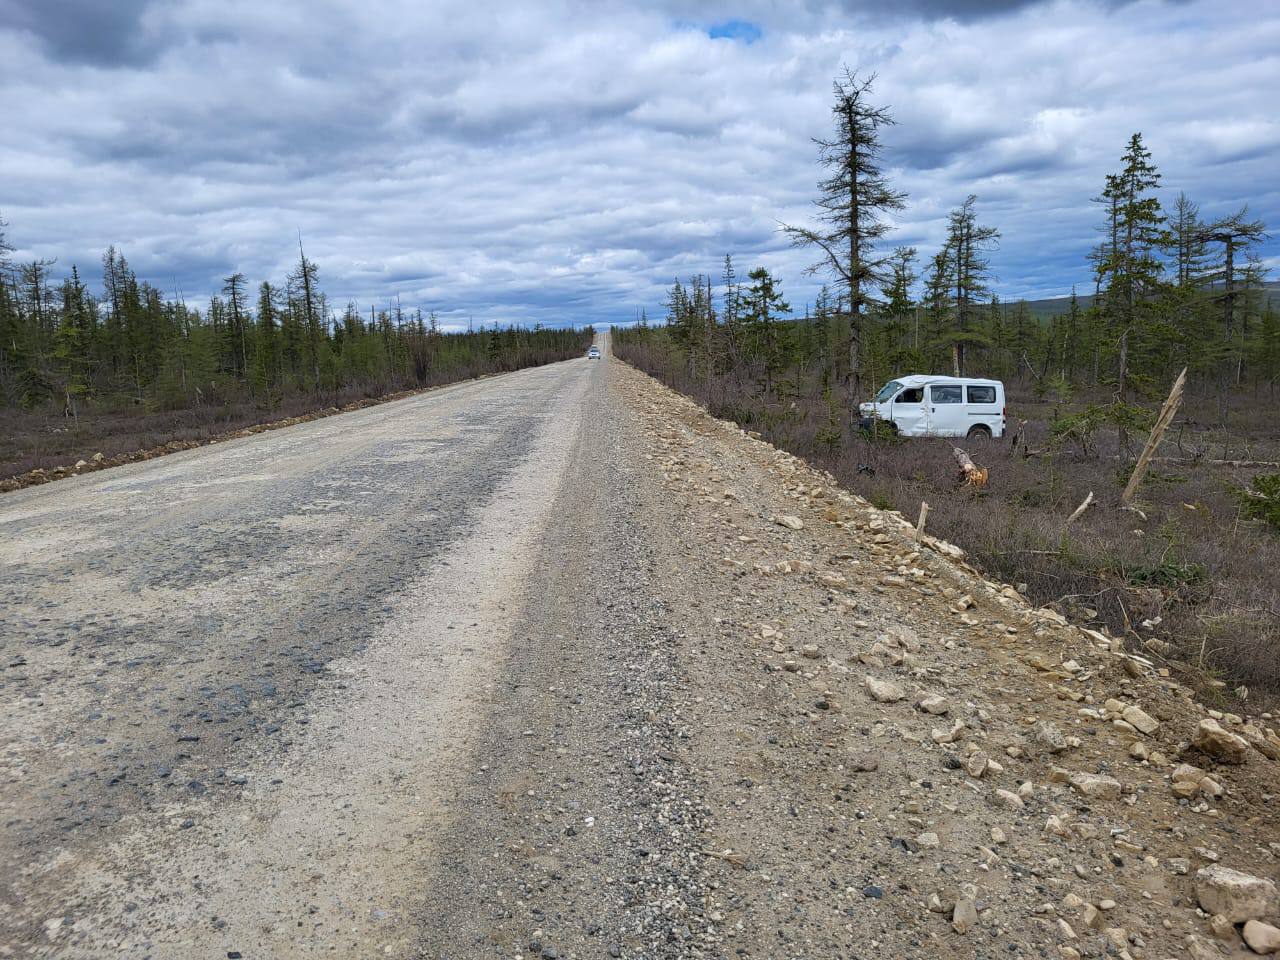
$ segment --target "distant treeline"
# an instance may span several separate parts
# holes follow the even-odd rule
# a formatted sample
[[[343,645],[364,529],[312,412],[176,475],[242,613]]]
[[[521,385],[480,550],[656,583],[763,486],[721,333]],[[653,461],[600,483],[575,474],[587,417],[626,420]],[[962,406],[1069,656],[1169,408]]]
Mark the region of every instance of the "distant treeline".
[[[33,409],[51,407],[75,417],[82,409],[107,410],[134,407],[165,411],[251,399],[266,408],[300,394],[325,394],[357,388],[370,395],[529,366],[578,355],[592,339],[592,330],[495,327],[464,333],[443,333],[435,315],[395,307],[362,315],[352,302],[337,316],[321,289],[316,265],[300,249],[298,263],[281,286],[264,280],[253,289],[242,273],[232,273],[204,311],[163,295],[158,288],[137,277],[122,254],[113,247],[102,256],[102,295],[91,292],[75,266],[61,284],[52,283],[49,259],[15,264],[0,220],[0,406]]]
[[[1161,178],[1139,133],[1130,138],[1116,173],[1106,175],[1098,196],[1100,241],[1089,256],[1090,288],[1051,318],[1035,317],[1025,304],[1001,304],[991,291],[990,254],[1000,240],[999,230],[979,222],[976,197],[970,195],[949,215],[946,241],[924,264],[914,247],[885,248],[891,214],[906,203],[884,173],[879,132],[893,117],[871,102],[871,82],[848,73],[835,83],[833,138],[819,141],[819,163],[828,175],[820,181],[814,225],[784,228],[795,244],[817,252],[813,271],[831,279],[800,318],[785,300],[779,279],[758,267],[741,283],[728,256],[717,286],[703,274],[671,286],[666,306],[666,339],[686,367],[686,377],[707,384],[726,373],[776,399],[816,378],[820,388],[849,408],[894,375],[911,372],[985,375],[1032,383],[1039,392],[1065,394],[1077,387],[1101,388],[1113,398],[1105,415],[1120,424],[1131,418],[1130,400],[1143,396],[1162,396],[1181,367],[1188,366],[1193,390],[1221,395],[1240,388],[1274,388],[1280,376],[1280,322],[1267,294],[1259,251],[1266,229],[1244,209],[1208,222],[1191,199],[1180,194],[1167,211],[1156,192]],[[630,339],[659,345],[641,333]]]

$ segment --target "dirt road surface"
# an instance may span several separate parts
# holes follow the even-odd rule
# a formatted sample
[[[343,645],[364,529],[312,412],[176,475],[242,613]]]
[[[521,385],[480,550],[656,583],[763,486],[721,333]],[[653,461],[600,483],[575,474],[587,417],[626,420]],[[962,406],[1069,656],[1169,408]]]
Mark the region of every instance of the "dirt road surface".
[[[1280,924],[1280,743],[1272,716],[1240,717],[1194,702],[1176,667],[1126,652],[1118,640],[1082,631],[967,569],[959,552],[837,488],[826,478],[607,357],[558,363],[0,497],[0,957],[442,957],[1253,957],[1265,924]],[[1247,895],[1223,867],[1247,872]]]

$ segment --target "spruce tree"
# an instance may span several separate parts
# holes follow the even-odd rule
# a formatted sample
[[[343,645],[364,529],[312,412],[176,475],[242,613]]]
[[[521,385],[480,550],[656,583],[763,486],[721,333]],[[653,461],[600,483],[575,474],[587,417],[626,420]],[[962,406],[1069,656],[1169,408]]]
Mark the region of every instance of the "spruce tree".
[[[1105,314],[1117,341],[1116,400],[1121,406],[1127,402],[1134,370],[1142,370],[1153,346],[1161,342],[1147,322],[1153,313],[1149,299],[1158,289],[1163,268],[1159,253],[1168,243],[1164,216],[1154,191],[1161,179],[1139,132],[1131,137],[1122,161],[1124,165],[1119,174],[1108,176],[1102,198],[1108,209],[1108,242],[1094,255]],[[1128,440],[1122,412],[1118,417],[1118,440],[1122,451],[1126,449]]]
[[[790,311],[776,280],[766,268],[760,267],[751,271],[748,277],[751,282],[743,297],[744,320],[752,346],[752,352],[760,363],[763,376],[763,385],[766,396],[774,396],[779,376],[784,366],[786,334],[779,323]]]
[[[894,377],[902,374],[905,368],[914,365],[916,361],[909,332],[917,307],[912,298],[912,291],[919,277],[916,267],[918,251],[913,247],[899,247],[894,250],[890,260],[890,274],[888,283],[882,287],[885,346],[885,358]]]
[[[988,282],[990,278],[988,253],[995,245],[999,237],[999,230],[978,224],[975,209],[976,195],[969,195],[961,206],[949,214],[946,246],[949,251],[951,277],[954,293],[954,316],[955,326],[951,338],[953,357],[953,371],[956,376],[967,375],[966,358],[969,348],[983,345],[986,341],[974,328],[975,306],[989,294]]]

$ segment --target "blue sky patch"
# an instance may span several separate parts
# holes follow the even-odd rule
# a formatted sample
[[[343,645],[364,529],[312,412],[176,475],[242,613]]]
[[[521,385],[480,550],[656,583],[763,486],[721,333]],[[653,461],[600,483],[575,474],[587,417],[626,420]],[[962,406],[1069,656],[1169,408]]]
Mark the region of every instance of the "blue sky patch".
[[[763,33],[761,28],[756,24],[745,20],[733,19],[711,25],[707,32],[712,39],[727,39],[740,41],[749,45],[761,39]]]

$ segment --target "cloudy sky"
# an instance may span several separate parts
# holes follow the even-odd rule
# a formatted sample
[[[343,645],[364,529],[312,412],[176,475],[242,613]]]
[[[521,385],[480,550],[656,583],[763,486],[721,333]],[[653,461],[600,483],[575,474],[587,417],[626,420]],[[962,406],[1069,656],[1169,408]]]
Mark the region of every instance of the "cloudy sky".
[[[1100,216],[1091,202],[1133,131],[1142,131],[1164,176],[1165,198],[1185,189],[1210,217],[1246,203],[1280,235],[1280,6],[1268,0],[1055,0],[850,0],[823,2],[493,3],[307,0],[0,0],[0,89],[4,90],[0,152],[0,211],[21,257],[48,256],[93,276],[107,244],[121,248],[141,276],[190,300],[205,297],[234,269],[259,279],[284,279],[301,234],[333,301],[385,304],[391,296],[463,323],[628,321],[642,305],[654,314],[672,277],[718,270],[726,251],[741,267],[769,266],[796,307],[812,300],[818,282],[778,232],[778,222],[806,222],[817,176],[811,138],[828,132],[831,81],[842,65],[878,74],[877,95],[900,122],[886,134],[886,162],[911,200],[889,242],[935,251],[947,211],[975,192],[982,218],[1004,234],[993,264],[1004,297],[1060,295],[1089,277],[1083,260]],[[1280,244],[1269,242],[1265,257],[1280,269]]]

